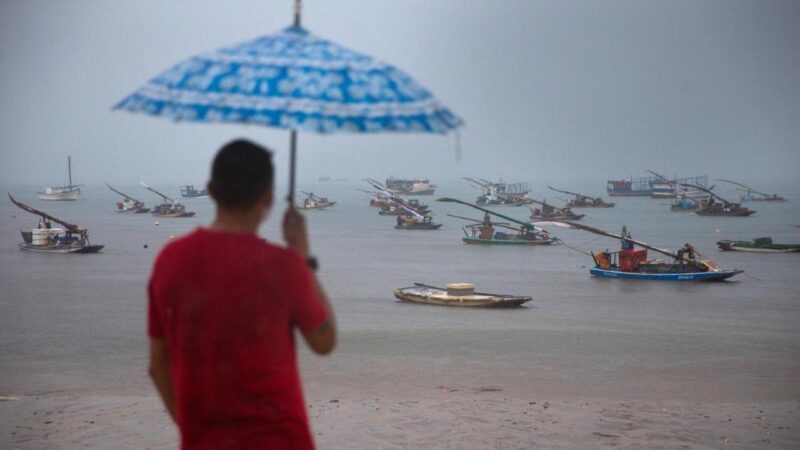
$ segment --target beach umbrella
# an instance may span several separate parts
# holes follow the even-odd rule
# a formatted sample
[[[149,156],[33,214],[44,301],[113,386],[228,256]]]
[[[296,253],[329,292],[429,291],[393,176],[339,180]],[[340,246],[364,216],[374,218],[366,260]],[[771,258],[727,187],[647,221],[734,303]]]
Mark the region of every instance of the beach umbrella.
[[[462,121],[443,105],[426,89],[401,70],[371,57],[348,49],[313,34],[301,26],[299,0],[295,0],[294,24],[279,32],[189,58],[162,73],[118,103],[114,108],[171,118],[178,121],[256,124],[290,130],[290,155],[289,202],[294,201],[297,136],[299,131],[325,134],[342,132],[363,133],[392,132],[414,132],[443,134],[461,125]]]

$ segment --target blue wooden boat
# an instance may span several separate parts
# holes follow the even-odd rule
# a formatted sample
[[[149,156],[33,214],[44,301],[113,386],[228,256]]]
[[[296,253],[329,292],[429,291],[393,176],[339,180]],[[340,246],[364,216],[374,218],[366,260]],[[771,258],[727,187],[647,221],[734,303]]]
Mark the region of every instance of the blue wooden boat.
[[[612,278],[646,280],[669,281],[720,281],[726,279],[743,272],[743,270],[723,270],[716,272],[711,271],[699,272],[668,272],[664,273],[654,272],[629,272],[616,269],[603,269],[598,267],[594,267],[589,270],[592,275],[600,277]]]
[[[701,256],[697,250],[688,243],[676,251],[664,250],[633,239],[624,225],[621,234],[615,234],[584,225],[568,222],[550,221],[551,224],[583,230],[620,240],[621,246],[620,251],[612,252],[608,250],[596,253],[589,253],[595,263],[595,267],[590,269],[590,274],[598,277],[640,280],[673,281],[719,281],[727,279],[744,271],[736,269],[732,270],[720,268],[717,264],[710,260]],[[671,260],[665,261],[648,259],[647,250],[650,250],[668,256]]]

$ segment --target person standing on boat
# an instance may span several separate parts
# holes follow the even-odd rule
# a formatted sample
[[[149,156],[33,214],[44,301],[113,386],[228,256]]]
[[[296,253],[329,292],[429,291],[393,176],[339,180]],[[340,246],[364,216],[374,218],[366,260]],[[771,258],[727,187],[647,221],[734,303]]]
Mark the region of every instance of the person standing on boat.
[[[270,152],[250,141],[238,140],[225,145],[214,158],[208,190],[216,205],[216,217],[213,223],[167,245],[157,258],[149,284],[148,329],[150,340],[150,374],[167,409],[179,427],[182,449],[262,448],[279,449],[314,449],[297,368],[294,329],[298,330],[311,350],[319,354],[331,353],[336,343],[336,327],[332,309],[321,286],[312,271],[317,261],[309,256],[309,242],[304,219],[291,205],[283,217],[282,230],[287,247],[280,247],[257,237],[258,228],[273,205],[273,171]]]

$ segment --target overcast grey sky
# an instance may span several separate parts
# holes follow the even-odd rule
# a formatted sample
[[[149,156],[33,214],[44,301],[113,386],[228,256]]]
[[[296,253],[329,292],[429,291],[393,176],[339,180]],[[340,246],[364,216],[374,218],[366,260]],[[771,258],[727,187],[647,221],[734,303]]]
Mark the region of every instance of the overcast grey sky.
[[[315,179],[320,175],[381,178],[389,174],[453,179],[466,174],[523,181],[590,178],[599,180],[643,174],[646,169],[687,176],[699,174],[753,180],[795,178],[800,165],[800,2],[795,0],[540,1],[524,0],[305,0],[303,24],[314,33],[393,64],[412,75],[467,122],[461,133],[463,159],[456,162],[454,136],[372,135],[300,136],[300,179]],[[48,184],[63,182],[66,154],[72,154],[77,178],[84,183],[102,182],[203,183],[214,151],[232,137],[247,136],[274,148],[281,178],[286,175],[288,132],[235,125],[176,124],[168,120],[110,110],[113,104],[157,74],[189,56],[273,32],[291,23],[291,0],[135,0],[2,0],[0,11],[0,176],[4,183]]]

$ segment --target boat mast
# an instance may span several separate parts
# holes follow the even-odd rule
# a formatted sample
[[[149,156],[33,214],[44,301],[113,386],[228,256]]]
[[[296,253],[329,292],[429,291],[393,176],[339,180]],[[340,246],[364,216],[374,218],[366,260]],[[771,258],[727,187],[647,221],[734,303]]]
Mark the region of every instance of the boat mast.
[[[68,155],[68,186],[71,187],[72,187],[71,168],[71,156]]]

